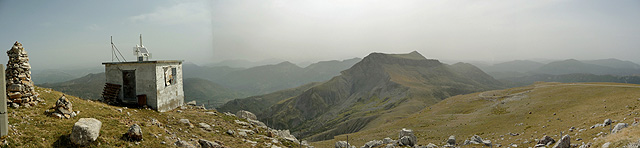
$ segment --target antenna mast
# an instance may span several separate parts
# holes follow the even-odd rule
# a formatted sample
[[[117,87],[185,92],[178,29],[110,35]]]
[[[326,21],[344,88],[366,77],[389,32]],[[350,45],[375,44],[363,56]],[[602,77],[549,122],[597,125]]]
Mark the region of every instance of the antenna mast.
[[[121,62],[117,54],[116,55],[116,51],[125,62],[126,62],[126,59],[124,57],[117,48],[115,44],[113,42],[113,38],[111,35],[111,39],[112,55],[112,61],[114,61],[114,57],[119,61],[117,62]]]

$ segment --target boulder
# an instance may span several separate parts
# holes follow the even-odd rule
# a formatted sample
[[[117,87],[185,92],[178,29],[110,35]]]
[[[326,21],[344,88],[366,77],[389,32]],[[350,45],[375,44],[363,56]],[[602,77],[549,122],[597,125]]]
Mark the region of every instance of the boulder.
[[[383,148],[395,148],[394,144],[388,144]]]
[[[190,101],[185,104],[191,106],[196,106],[197,105],[195,99],[194,101]]]
[[[452,135],[447,139],[446,144],[447,145],[455,146],[456,142],[455,136],[453,135]]]
[[[546,135],[540,139],[537,144],[542,144],[547,146],[552,144],[556,142],[554,139]]]
[[[558,143],[555,143],[557,144],[552,147],[554,148],[569,148],[571,147],[570,140],[570,136],[568,135],[564,135]]]
[[[401,137],[398,142],[398,145],[401,146],[414,146],[416,144],[410,136],[403,136],[405,137]]]
[[[414,146],[417,142],[417,137],[414,135],[412,130],[403,128],[400,132],[399,135],[399,142],[400,146]]]
[[[474,144],[482,144],[487,146],[491,146],[491,141],[489,140],[483,140],[480,136],[476,135],[475,135],[471,137],[469,143]]]
[[[426,148],[438,148],[438,146],[432,143],[428,143],[430,144],[426,145]]]
[[[366,143],[365,144],[362,148],[371,148],[376,147],[382,145],[383,142],[379,140],[374,140],[370,141]]]
[[[335,148],[349,148],[349,144],[345,141],[337,141],[335,144]]]
[[[599,127],[603,127],[606,125],[602,124],[598,124],[600,123],[596,124],[590,127],[590,129],[593,129]]]
[[[235,133],[233,130],[228,130],[225,132],[229,135],[233,136]]]
[[[291,135],[289,130],[272,130],[271,132],[278,137],[288,140],[293,142],[298,143],[298,141],[296,137],[292,135]]]
[[[257,120],[257,119],[256,115],[250,112],[243,110],[241,110],[237,112],[236,115],[237,117],[245,119]]]
[[[177,140],[174,144],[178,147],[185,148],[197,148],[197,147],[191,144],[186,141],[180,140],[181,139]]]
[[[180,123],[190,127],[194,127],[193,126],[188,119],[180,119],[179,122]]]
[[[611,144],[611,142],[607,142],[605,143],[600,147],[603,148],[609,148],[609,147]]]
[[[394,143],[394,140],[388,137],[385,138],[381,141],[383,141],[383,145],[384,144]]]
[[[204,130],[209,131],[213,131],[213,128],[209,125],[205,123],[199,123],[200,128],[202,128]]]
[[[209,140],[199,139],[198,142],[202,148],[222,148],[224,147],[219,144],[215,142],[207,141]]]
[[[590,148],[592,144],[592,143],[589,142],[589,143],[584,144],[579,147],[580,148]]]
[[[611,119],[605,119],[603,123],[603,126],[607,126],[612,124],[613,123]]]
[[[615,125],[611,132],[614,133],[616,133],[625,128],[629,126],[628,125],[627,123],[619,123]]]
[[[140,141],[144,138],[143,137],[142,131],[140,126],[136,124],[133,124],[129,129],[125,136],[128,140],[135,141]]]
[[[93,118],[81,118],[74,124],[70,137],[71,142],[77,145],[83,146],[88,144],[96,140],[99,135],[101,126],[102,125],[101,121],[98,120]]]
[[[471,144],[469,140],[468,139],[464,141],[462,145],[467,145]]]
[[[257,127],[262,127],[266,128],[267,127],[266,124],[265,124],[262,122],[257,120],[247,119],[247,121],[248,121],[253,125]]]

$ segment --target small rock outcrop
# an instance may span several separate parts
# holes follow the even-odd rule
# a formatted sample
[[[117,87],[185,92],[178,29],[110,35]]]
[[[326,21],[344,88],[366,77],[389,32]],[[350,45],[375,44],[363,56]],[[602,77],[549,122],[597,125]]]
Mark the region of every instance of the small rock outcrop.
[[[426,148],[438,148],[438,146],[432,143],[429,143],[429,144],[424,147]]]
[[[72,107],[72,103],[66,98],[64,94],[56,101],[56,103],[54,107],[54,111],[51,115],[55,117],[64,118],[68,119],[76,116],[76,113],[73,111]]]
[[[399,138],[398,143],[400,146],[414,146],[417,142],[417,138],[414,134],[412,130],[403,128],[400,132],[399,134]]]
[[[203,123],[199,123],[200,128],[201,128],[206,131],[213,131],[213,129],[209,124]]]
[[[611,119],[605,119],[603,123],[603,126],[607,126],[612,124],[613,123]]]
[[[541,144],[547,146],[548,146],[556,142],[554,139],[546,135],[540,139],[537,144]]]
[[[555,143],[557,144],[552,147],[554,148],[569,148],[571,147],[570,140],[570,136],[568,135],[564,135],[558,143]]]
[[[592,145],[593,144],[589,142],[589,143],[584,144],[584,143],[578,148],[590,148]]]
[[[44,101],[38,98],[38,93],[35,92],[34,85],[33,81],[31,80],[31,76],[29,60],[27,53],[22,46],[22,44],[16,41],[10,50],[6,52],[9,58],[5,72],[6,80],[6,85],[7,103],[15,108],[22,106],[28,107],[37,105],[38,101]]]
[[[609,148],[611,144],[611,142],[607,142],[605,143],[600,147],[603,148]]]
[[[613,128],[611,132],[614,133],[616,133],[625,128],[629,126],[628,125],[627,123],[620,123],[616,124]]]
[[[394,143],[394,140],[388,137],[385,138],[381,141],[383,141],[383,145],[384,144]]]
[[[491,146],[491,144],[492,144],[490,140],[483,140],[480,136],[476,135],[475,135],[471,137],[469,141],[470,144],[483,144],[487,146]]]
[[[197,104],[195,100],[194,101],[190,101],[184,104],[188,105],[193,106],[194,106],[198,105]]]
[[[241,110],[237,112],[236,115],[237,117],[245,119],[257,120],[257,119],[256,115],[248,111],[242,110]]]
[[[177,140],[178,141],[174,142],[175,146],[183,148],[197,148],[197,147],[191,144],[186,141],[180,140],[181,139]]]
[[[201,139],[199,139],[198,142],[202,148],[222,148],[224,147],[216,142],[212,142],[207,140]]]
[[[187,126],[192,127],[193,127],[193,123],[192,125],[188,119],[180,119],[179,122],[180,123]]]
[[[360,148],[371,148],[379,146],[383,144],[383,142],[379,140],[374,140],[370,141],[366,143],[365,144],[363,147]]]
[[[272,130],[271,132],[276,136],[293,142],[298,143],[298,139],[295,136],[291,135],[289,130]]]
[[[349,144],[345,141],[337,141],[335,144],[335,148],[349,148]]]
[[[98,120],[93,118],[81,118],[74,124],[70,137],[71,142],[77,145],[86,145],[96,140],[99,135],[101,126],[102,125],[101,121]]]
[[[140,126],[136,124],[134,124],[131,126],[130,127],[125,135],[125,138],[130,141],[141,141],[143,139],[143,135],[142,130]]]
[[[446,146],[455,146],[456,144],[456,140],[454,135],[452,135],[447,139],[445,147]]]

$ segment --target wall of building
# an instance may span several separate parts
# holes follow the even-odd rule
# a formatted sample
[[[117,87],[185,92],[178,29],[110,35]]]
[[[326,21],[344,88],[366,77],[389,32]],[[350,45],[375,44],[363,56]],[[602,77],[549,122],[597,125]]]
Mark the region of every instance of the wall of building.
[[[157,100],[157,110],[161,112],[168,111],[183,105],[184,101],[183,83],[182,76],[182,64],[177,62],[173,63],[157,63],[155,71],[156,71],[156,76],[155,76],[158,81],[156,81],[156,85],[158,98],[163,98]],[[169,72],[171,72],[171,68],[176,68],[176,74],[174,77],[175,83],[166,86],[166,80],[165,68],[169,69]]]
[[[106,82],[116,84],[122,85],[123,81],[122,70],[135,70],[136,88],[136,95],[140,95],[144,94],[147,95],[147,105],[153,107],[157,106],[157,102],[156,81],[156,68],[155,63],[122,63],[118,64],[105,64],[105,68]],[[137,104],[139,100],[135,99],[124,99],[123,89],[122,86],[118,96],[122,99],[123,103],[132,104]]]

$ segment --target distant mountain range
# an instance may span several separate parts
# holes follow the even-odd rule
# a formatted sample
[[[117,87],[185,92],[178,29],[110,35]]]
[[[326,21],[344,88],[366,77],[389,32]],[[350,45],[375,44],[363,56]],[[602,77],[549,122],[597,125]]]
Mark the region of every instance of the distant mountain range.
[[[185,96],[185,101],[189,101],[196,100],[198,104],[204,104],[209,108],[217,107],[230,100],[238,98],[242,98],[254,95],[263,94],[296,87],[312,82],[326,81],[334,76],[339,75],[340,71],[347,69],[362,59],[358,58],[339,61],[323,61],[315,63],[303,68],[289,62],[284,62],[273,65],[266,65],[249,68],[234,68],[226,66],[214,67],[199,66],[191,63],[184,63],[183,68],[183,77]],[[96,100],[100,98],[105,81],[104,72],[95,74],[89,74],[83,77],[73,79],[65,81],[57,82],[53,80],[47,83],[37,85],[50,88],[87,99]],[[50,74],[49,79],[56,78],[51,75],[63,75],[70,72],[77,72],[74,70],[66,71],[65,70],[44,72],[41,74]]]
[[[325,81],[334,76],[339,75],[340,71],[347,69],[360,60],[362,60],[357,58],[340,61],[335,60],[331,61],[323,61],[315,63],[303,68],[289,62],[283,62],[272,65],[264,65],[245,69],[243,68],[234,68],[226,66],[220,67],[214,67],[198,66],[194,64],[185,64],[183,67],[185,78],[203,78],[219,84],[232,90],[240,92],[249,95],[256,95],[274,92],[280,90],[296,87],[307,83],[314,82]]]
[[[263,103],[276,103],[265,109],[263,105],[257,113],[261,120],[277,128],[292,129],[296,135],[305,137],[311,141],[329,139],[336,135],[358,131],[370,125],[376,125],[391,119],[401,118],[434,103],[451,96],[492,89],[501,88],[502,84],[472,65],[464,63],[449,65],[443,64],[436,60],[427,59],[417,52],[406,54],[394,54],[372,53],[350,68],[342,71],[340,75],[320,84],[309,84],[297,89],[285,91],[290,94],[284,95],[280,92],[244,99],[249,102],[267,98],[271,100]],[[253,105],[243,105],[234,100],[217,109],[224,111],[231,111],[239,109],[252,109]]]
[[[587,60],[581,61],[573,59],[567,59],[569,60],[556,61],[545,64],[537,62],[525,60],[520,60],[512,61],[490,65],[477,64],[481,69],[491,75],[496,79],[513,78],[536,75],[554,75],[577,74],[613,75],[620,76],[635,75],[640,74],[640,65],[629,61],[624,61],[616,59]]]
[[[75,68],[53,69],[42,69],[44,70],[36,69],[32,69],[32,71],[31,75],[32,79],[35,84],[52,83],[62,82],[67,81],[85,76],[92,73],[97,73],[104,72],[104,67],[100,66],[99,66],[94,67]]]

